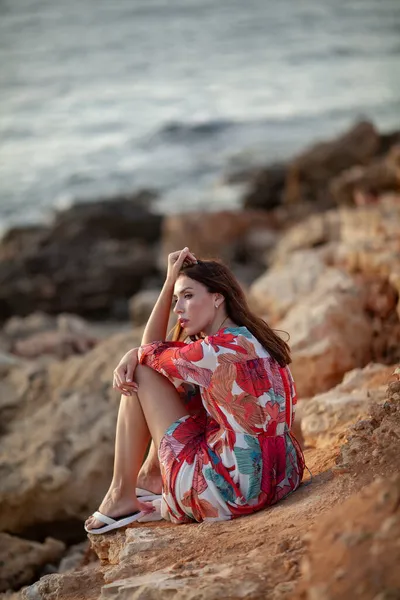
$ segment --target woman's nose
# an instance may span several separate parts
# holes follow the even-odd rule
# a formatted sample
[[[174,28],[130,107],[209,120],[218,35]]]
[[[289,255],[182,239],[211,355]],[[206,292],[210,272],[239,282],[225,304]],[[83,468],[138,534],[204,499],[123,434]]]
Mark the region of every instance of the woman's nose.
[[[179,301],[177,301],[173,309],[173,312],[177,314],[181,313],[182,311],[182,309],[179,303]]]

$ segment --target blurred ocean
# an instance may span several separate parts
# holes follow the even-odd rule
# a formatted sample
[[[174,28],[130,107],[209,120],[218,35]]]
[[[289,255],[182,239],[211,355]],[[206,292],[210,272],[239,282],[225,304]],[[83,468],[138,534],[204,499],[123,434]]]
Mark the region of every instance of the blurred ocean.
[[[37,221],[47,217],[54,206],[61,206],[77,198],[93,198],[148,186],[162,191],[159,209],[170,212],[201,206],[211,208],[234,205],[236,197],[219,184],[224,172],[289,156],[311,142],[340,132],[361,115],[371,119],[382,129],[400,128],[400,0],[281,0],[231,0],[227,2],[203,0],[0,0],[0,228],[16,223]]]

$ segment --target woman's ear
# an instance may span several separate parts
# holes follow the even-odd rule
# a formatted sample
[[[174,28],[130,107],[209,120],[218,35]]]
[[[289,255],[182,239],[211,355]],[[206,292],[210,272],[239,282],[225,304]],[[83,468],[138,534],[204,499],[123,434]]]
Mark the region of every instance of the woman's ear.
[[[225,300],[224,296],[222,294],[216,293],[214,296],[214,304],[216,308],[218,308],[222,305]]]

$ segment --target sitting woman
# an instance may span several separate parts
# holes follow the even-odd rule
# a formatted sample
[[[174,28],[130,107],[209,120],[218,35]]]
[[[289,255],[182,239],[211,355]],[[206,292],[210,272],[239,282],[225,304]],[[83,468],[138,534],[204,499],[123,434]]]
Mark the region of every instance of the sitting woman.
[[[303,477],[304,461],[302,450],[291,432],[296,402],[296,392],[289,368],[290,358],[288,345],[264,322],[250,311],[240,285],[226,266],[214,260],[199,261],[186,249],[169,255],[166,281],[146,327],[141,346],[128,351],[114,371],[114,387],[122,392],[117,427],[114,472],[110,487],[98,511],[86,521],[85,528],[89,533],[103,533],[131,523],[153,508],[140,494],[144,488],[156,494],[162,492],[161,508],[163,517],[176,523],[226,520],[255,512],[275,503],[297,489]],[[165,341],[172,298],[178,320],[173,341]],[[147,460],[141,465],[151,437],[153,441]]]

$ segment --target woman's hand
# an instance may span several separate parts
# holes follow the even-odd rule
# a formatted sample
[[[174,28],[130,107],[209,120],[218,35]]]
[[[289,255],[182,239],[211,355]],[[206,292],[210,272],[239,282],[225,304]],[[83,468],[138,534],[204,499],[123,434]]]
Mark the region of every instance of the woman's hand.
[[[122,358],[114,371],[113,384],[113,388],[117,389],[127,396],[130,396],[137,392],[138,388],[137,383],[133,381],[133,376],[138,363],[138,348],[134,348],[126,353]]]
[[[169,254],[168,259],[167,280],[174,284],[179,274],[181,269],[185,262],[189,264],[198,262],[194,254],[189,251],[189,248],[185,247],[183,250],[177,251]]]

